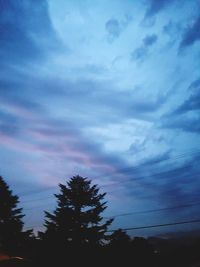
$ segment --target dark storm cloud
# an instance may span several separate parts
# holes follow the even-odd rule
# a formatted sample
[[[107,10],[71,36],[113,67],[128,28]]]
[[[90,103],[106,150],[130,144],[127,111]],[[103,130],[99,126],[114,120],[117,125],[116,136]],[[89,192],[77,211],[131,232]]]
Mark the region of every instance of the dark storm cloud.
[[[193,24],[189,27],[188,27],[183,35],[182,40],[180,44],[180,49],[187,47],[192,45],[198,41],[200,41],[200,15],[199,15]]]
[[[171,150],[164,152],[163,154],[152,157],[151,158],[144,161],[141,165],[141,167],[144,167],[153,166],[157,164],[162,163],[162,162],[170,159],[170,156]]]
[[[191,83],[191,86],[190,84],[189,89],[193,89],[193,88],[198,90],[200,87],[200,78]]]
[[[0,36],[1,34],[0,43],[0,54],[1,64],[5,63],[7,64],[11,63],[24,64],[28,60],[35,60],[40,58],[45,55],[44,47],[47,52],[52,46],[55,48],[56,38],[55,34],[52,28],[48,13],[48,6],[46,0],[39,0],[35,1],[31,0],[24,1],[16,0],[0,0]]]
[[[145,17],[150,17],[155,15],[160,12],[160,11],[164,9],[173,2],[175,1],[173,0],[152,0],[148,1],[149,5],[148,9],[147,9]]]
[[[198,118],[185,118],[183,114],[182,116],[178,116],[176,117],[174,116],[169,118],[169,116],[167,119],[163,119],[162,126],[164,128],[174,129],[178,129],[183,131],[186,132],[199,134],[200,132],[200,119]]]
[[[190,158],[185,162],[183,162],[181,167],[176,168],[170,175],[170,173],[163,178],[164,179],[164,183],[156,188],[156,184],[154,189],[158,190],[160,196],[160,200],[168,206],[173,206],[183,204],[188,204],[194,201],[199,201],[199,194],[198,190],[200,185],[199,180],[199,163],[198,165],[200,155],[198,154],[194,154],[190,156],[190,152],[189,154]]]
[[[39,113],[45,112],[44,111],[44,109],[42,105],[38,102],[40,100],[34,95],[38,96],[38,94],[34,89],[36,88],[29,89],[32,82],[29,81],[29,77],[24,78],[24,76],[20,77],[21,76],[16,73],[14,74],[19,76],[17,81],[13,76],[9,81],[6,79],[0,79],[0,100],[2,104],[0,108],[0,111],[2,108],[2,110],[6,108],[8,115],[9,113],[9,108],[13,113],[15,109],[15,113],[16,112],[15,116],[17,116],[17,110],[23,112],[23,110],[28,112],[33,111]]]
[[[121,159],[121,158],[113,154],[107,154],[97,142],[90,142],[77,127],[71,119],[65,119],[65,120],[53,118],[45,108],[35,102],[21,98],[20,95],[16,95],[15,101],[13,101],[13,94],[4,95],[4,104],[0,110],[1,119],[0,122],[0,134],[1,144],[6,145],[8,148],[13,149],[21,150],[33,155],[39,153],[48,157],[52,157],[56,160],[62,161],[69,160],[74,160],[77,164],[103,172],[108,172],[128,165]]]
[[[113,85],[106,82],[104,82],[93,80],[80,79],[73,82],[68,80],[58,80],[50,77],[47,79],[34,79],[34,84],[31,89],[36,88],[29,93],[36,101],[39,99],[47,99],[53,103],[55,105],[59,102],[59,106],[64,108],[67,107],[73,110],[73,117],[70,113],[70,117],[76,125],[76,115],[81,114],[85,114],[83,121],[78,120],[78,124],[77,127],[86,127],[87,125],[106,124],[109,122],[121,122],[126,115],[129,118],[136,118],[144,120],[152,120],[155,112],[159,110],[168,98],[168,92],[159,93],[157,96],[147,99],[141,97],[141,92],[146,89],[141,88],[136,90],[113,93],[115,89]],[[93,110],[93,115],[96,115],[97,117],[90,115],[90,110]],[[68,112],[64,115],[68,117]],[[81,105],[77,105],[77,103],[81,103]],[[75,105],[77,109],[74,109]],[[108,85],[110,89],[108,90]]]
[[[141,118],[149,120],[151,116],[155,112],[160,109],[163,104],[167,101],[168,97],[168,93],[164,92],[151,99],[144,99],[139,96],[140,92],[136,92],[135,90],[131,91],[118,92],[117,94],[113,94],[114,89],[112,84],[110,86],[110,90],[107,90],[108,84],[90,80],[91,81],[83,80],[78,81],[74,83],[69,83],[59,84],[62,92],[62,96],[58,95],[59,90],[56,92],[52,92],[55,97],[62,98],[68,106],[74,105],[74,101],[81,101],[82,105],[81,106],[77,106],[77,110],[81,109],[81,110],[86,112],[91,109],[95,109],[101,111],[101,119],[106,121],[110,118],[114,119],[115,117],[119,121],[126,116],[129,118]],[[104,112],[108,110],[110,112]],[[141,91],[143,90],[141,87]]]
[[[187,82],[194,69],[192,51],[190,60],[183,58],[179,63],[171,50],[163,49],[163,45],[168,37],[161,33],[163,24],[167,25],[163,31],[179,42],[188,16],[192,17],[187,7],[180,10],[168,8],[174,0],[147,0],[145,9],[136,3],[135,7],[138,11],[134,12],[129,2],[118,5],[109,2],[104,15],[99,13],[99,6],[88,4],[82,9],[78,2],[62,1],[62,7],[57,1],[39,0],[0,0],[0,132],[1,168],[12,184],[20,184],[20,192],[28,191],[33,187],[37,190],[54,185],[66,178],[78,173],[93,179],[101,186],[111,184],[111,188],[105,187],[105,191],[111,191],[111,211],[115,200],[122,200],[127,209],[131,209],[135,201],[137,210],[152,209],[156,206],[173,206],[190,199],[192,188],[197,192],[199,187],[198,177],[194,176],[199,161],[195,157],[191,161],[174,159],[172,155],[183,149],[186,141],[192,135],[187,133],[176,144],[176,129],[198,133],[200,132],[198,114],[194,117],[189,117],[194,110],[197,114],[199,102],[199,82],[195,80],[188,93],[170,90],[172,96],[169,100],[169,88],[178,80]],[[152,29],[141,27],[140,20],[146,10],[147,25],[156,20],[156,14],[162,15]],[[133,50],[132,59],[139,61],[145,61],[143,67],[135,69],[132,62],[127,62],[127,57]],[[62,50],[62,40],[72,45],[70,57],[66,48]],[[158,55],[162,57],[163,52],[164,67],[156,64]],[[162,115],[167,109],[175,112],[162,120]],[[174,78],[174,68],[183,69]],[[124,14],[133,12],[133,21]],[[134,45],[135,39],[142,36],[138,45]],[[161,129],[156,127],[163,122],[167,123]],[[134,144],[127,152],[130,142]],[[184,77],[188,67],[188,78]],[[148,203],[146,208],[142,198]],[[50,13],[48,13],[48,2],[50,6]],[[112,65],[113,58],[118,59]],[[132,224],[132,218],[126,221]],[[97,25],[104,26],[97,30]],[[140,164],[133,163],[140,159]],[[172,24],[166,24],[172,19]],[[179,33],[179,23],[182,29]],[[159,87],[163,80],[163,86]],[[192,65],[186,66],[188,62]]]
[[[172,157],[167,159],[163,159],[164,167],[163,169],[162,161],[159,163],[153,163],[153,159],[151,164],[152,168],[147,168],[146,172],[144,167],[140,166],[140,171],[136,172],[138,173],[133,172],[133,186],[128,184],[125,186],[129,187],[129,191],[130,195],[136,196],[141,200],[153,201],[155,203],[161,204],[161,207],[173,207],[181,205],[186,205],[192,202],[199,201],[199,188],[200,184],[199,179],[199,165],[200,153],[188,153],[187,157],[182,160],[178,159],[176,160]],[[174,211],[176,211],[177,215],[181,217],[187,217],[185,209],[170,210],[170,209],[163,212],[162,216],[166,216],[174,218]],[[193,215],[197,214],[198,206],[196,206],[196,209],[187,209],[188,215]],[[134,183],[134,178],[139,178],[135,181]]]
[[[199,165],[200,153],[196,153],[196,154],[188,152],[187,157],[186,156],[181,159],[178,157],[173,156],[166,152],[154,157],[150,156],[144,163],[134,168],[130,168],[124,171],[125,177],[121,186],[123,186],[126,193],[130,198],[134,197],[142,202],[146,201],[155,207],[165,208],[188,204],[192,202],[199,201],[199,193],[198,193],[200,184],[199,179]],[[165,218],[174,218],[174,211],[176,211],[177,216],[187,217],[185,209],[170,209],[163,211],[162,216],[168,216]],[[195,215],[198,207],[196,209],[190,210],[188,215]]]
[[[161,154],[154,156],[151,155],[149,156],[139,164],[131,166],[125,166],[121,169],[117,169],[112,175],[112,172],[110,176],[114,182],[108,185],[117,187],[119,185],[124,188],[128,196],[151,200],[153,196],[155,201],[160,201],[160,195],[158,190],[156,195],[149,195],[149,193],[159,187],[159,180],[163,180],[167,177],[176,173],[177,169],[174,170],[173,166],[168,164],[171,159],[169,150]],[[163,163],[166,168],[167,169],[163,169]]]
[[[176,110],[172,113],[175,115],[183,114],[190,111],[195,111],[200,110],[200,79],[198,79],[191,83],[191,84],[188,89],[188,93],[190,93],[190,95]]]
[[[107,91],[107,85],[93,81],[81,80],[76,82],[58,81],[52,78],[49,80],[34,79],[34,83],[31,90],[27,90],[29,83],[20,80],[16,82],[5,82],[2,89],[1,98],[4,103],[4,107],[1,107],[1,111],[4,116],[1,116],[2,121],[0,130],[2,142],[6,141],[8,147],[16,149],[23,149],[27,152],[34,155],[39,152],[48,157],[52,157],[62,162],[71,160],[87,168],[99,170],[102,173],[108,173],[114,171],[119,175],[124,175],[124,168],[130,167],[120,156],[110,153],[108,154],[96,140],[92,142],[85,137],[80,128],[85,127],[84,123],[94,123],[90,120],[97,119],[89,117],[89,122],[83,121],[83,126],[80,121],[76,122],[76,111],[86,114],[90,110],[105,110],[105,115],[103,112],[98,123],[105,125],[105,121],[111,116],[110,120],[113,122],[113,115],[117,121],[121,121],[125,115],[131,118],[147,116],[145,114],[152,113],[158,110],[167,99],[164,95],[159,95],[157,99],[147,100],[137,98],[136,93],[127,93],[123,92],[113,95],[113,90]],[[76,106],[76,110],[65,119],[56,119],[52,117],[42,104],[43,97],[53,99],[55,105],[58,100],[60,106],[62,104],[70,108]],[[77,102],[82,103],[80,106],[75,105]],[[5,138],[13,138],[11,142]],[[31,76],[28,80],[32,83]],[[19,143],[19,139],[24,141]],[[3,91],[4,87],[8,89]],[[106,111],[108,107],[109,113]]]
[[[177,108],[177,110],[173,113],[176,114],[182,114],[187,112],[192,111],[200,110],[200,92],[195,92],[197,93],[192,94],[181,106]]]
[[[152,35],[148,35],[143,38],[143,44],[139,47],[134,50],[131,55],[131,59],[134,60],[144,61],[148,55],[149,53],[149,48],[154,45],[157,41],[158,38],[156,34],[150,34]]]
[[[198,113],[200,109],[200,79],[198,79],[191,83],[191,84],[188,88],[187,93],[188,95],[182,104],[181,104],[173,111],[168,114],[164,115],[162,121],[162,126],[165,127],[175,129],[180,129],[186,132],[199,133],[200,131],[200,117]]]
[[[17,72],[10,81],[8,78],[1,79],[0,86],[0,98],[3,104],[0,109],[1,113],[1,122],[0,126],[1,142],[7,145],[11,149],[25,150],[25,152],[33,155],[39,153],[47,156],[52,156],[61,161],[68,160],[74,160],[81,165],[92,168],[108,173],[112,170],[117,170],[128,166],[126,162],[118,156],[111,153],[107,154],[96,140],[92,142],[85,137],[81,129],[97,122],[97,117],[90,117],[90,110],[96,110],[95,112],[102,115],[98,120],[98,124],[105,125],[106,121],[121,121],[127,115],[129,118],[140,117],[146,118],[146,114],[154,112],[161,107],[166,98],[160,95],[156,99],[146,100],[137,97],[134,92],[130,93],[122,92],[114,95],[112,90],[107,90],[108,84],[101,83],[95,81],[79,80],[75,82],[71,82],[66,80],[58,80],[50,77],[45,78],[26,76],[25,78]],[[53,105],[66,106],[75,110],[68,116],[65,115],[66,119],[54,119],[47,109],[44,107],[43,100],[53,101]],[[81,121],[76,119],[76,112],[84,114],[88,114],[88,119]],[[81,106],[76,104],[81,102]],[[48,104],[48,107],[52,105]]]

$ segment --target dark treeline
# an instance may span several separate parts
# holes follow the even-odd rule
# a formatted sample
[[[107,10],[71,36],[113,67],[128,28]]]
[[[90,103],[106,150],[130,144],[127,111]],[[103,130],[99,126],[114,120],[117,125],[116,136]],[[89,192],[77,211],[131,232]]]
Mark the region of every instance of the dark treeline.
[[[80,176],[74,176],[65,184],[59,184],[59,193],[55,195],[57,202],[57,208],[51,213],[45,210],[44,231],[35,235],[32,230],[27,231],[23,231],[23,219],[24,215],[21,208],[18,207],[19,203],[18,196],[14,195],[2,177],[0,177],[0,258],[7,256],[9,259],[0,262],[0,266],[88,266],[105,266],[109,265],[114,266],[176,266],[188,267],[200,262],[200,239],[196,238],[189,241],[185,239],[172,239],[150,238],[147,239],[140,237],[131,238],[126,232],[121,229],[109,232],[113,219],[105,220],[102,216],[103,212],[106,208],[105,193],[100,193],[97,185],[92,185],[91,181]]]

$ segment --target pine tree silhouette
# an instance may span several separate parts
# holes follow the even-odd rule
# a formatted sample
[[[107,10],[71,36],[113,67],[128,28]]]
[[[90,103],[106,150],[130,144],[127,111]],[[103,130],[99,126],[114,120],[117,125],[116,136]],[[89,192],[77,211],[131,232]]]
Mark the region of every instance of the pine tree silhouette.
[[[101,214],[106,208],[106,202],[102,202],[104,198],[106,193],[100,194],[97,185],[91,185],[91,181],[78,175],[71,178],[67,185],[59,184],[60,190],[60,194],[54,194],[57,199],[57,208],[53,213],[45,212],[46,219],[45,224],[46,230],[43,236],[46,239],[51,239],[55,242],[59,242],[63,244],[69,244],[73,246],[93,246],[100,245],[106,238],[105,232],[107,231],[108,226],[112,223],[112,219],[105,221],[107,222],[102,223],[103,217],[102,219]]]
[[[115,230],[111,236],[110,245],[118,247],[126,247],[124,246],[130,245],[131,241],[131,239],[129,235],[124,231],[121,229],[117,229],[119,230]]]
[[[13,254],[12,253],[18,250],[18,249],[21,244],[23,234],[22,233],[23,224],[22,219],[25,216],[22,214],[22,210],[21,208],[17,208],[18,203],[19,203],[18,197],[19,196],[13,195],[11,190],[9,190],[9,187],[0,175],[0,245],[1,249],[7,251],[5,252]]]

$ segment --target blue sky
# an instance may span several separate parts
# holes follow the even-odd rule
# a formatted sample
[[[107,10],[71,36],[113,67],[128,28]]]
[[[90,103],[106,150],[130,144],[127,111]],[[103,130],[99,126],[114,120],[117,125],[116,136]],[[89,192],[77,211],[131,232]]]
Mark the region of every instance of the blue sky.
[[[42,224],[43,210],[52,208],[55,204],[52,195],[60,182],[64,182],[72,176],[78,174],[91,179],[107,192],[108,207],[107,215],[162,208],[197,202],[200,184],[199,178],[200,110],[200,2],[196,0],[186,1],[170,0],[122,0],[99,1],[31,0],[0,0],[0,166],[1,174],[19,196],[26,213],[26,227],[33,226],[38,230]],[[116,218],[113,227],[125,227],[170,222],[178,220],[198,218],[199,205],[190,208],[143,214]],[[190,229],[197,226],[189,225]]]

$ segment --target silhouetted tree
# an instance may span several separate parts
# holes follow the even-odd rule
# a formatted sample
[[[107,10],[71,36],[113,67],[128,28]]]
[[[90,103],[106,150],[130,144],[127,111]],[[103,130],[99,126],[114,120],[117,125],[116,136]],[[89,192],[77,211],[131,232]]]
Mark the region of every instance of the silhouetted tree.
[[[111,239],[110,244],[111,245],[117,247],[123,247],[129,245],[130,245],[131,239],[129,235],[124,231],[121,229],[119,229],[114,231],[110,238]]]
[[[22,228],[23,228],[23,224],[22,219],[24,216],[22,213],[22,209],[21,208],[17,208],[18,202],[19,204],[18,196],[14,195],[13,194],[9,187],[0,175],[0,243],[1,249],[5,250],[8,253],[12,253],[18,250],[18,249],[21,245],[23,237]]]
[[[53,240],[54,243],[66,244],[74,246],[84,246],[82,245],[93,246],[100,245],[106,238],[107,227],[112,223],[112,219],[102,222],[103,218],[101,214],[106,208],[106,202],[103,202],[106,193],[100,194],[97,185],[91,185],[91,181],[80,176],[74,176],[67,183],[67,185],[59,184],[60,189],[60,193],[54,195],[57,199],[57,208],[53,213],[45,212],[46,219],[45,222],[46,232],[42,235],[44,240]]]
[[[118,229],[117,231],[116,229],[110,237],[110,242],[108,246],[108,256],[107,261],[112,263],[112,266],[128,266],[128,264],[131,258],[132,258],[131,243],[131,239],[127,233],[121,229]]]
[[[133,252],[135,255],[135,260],[137,259],[139,261],[145,265],[146,265],[147,262],[151,261],[154,257],[154,249],[153,247],[148,240],[142,237],[136,237],[132,240],[132,244]]]

